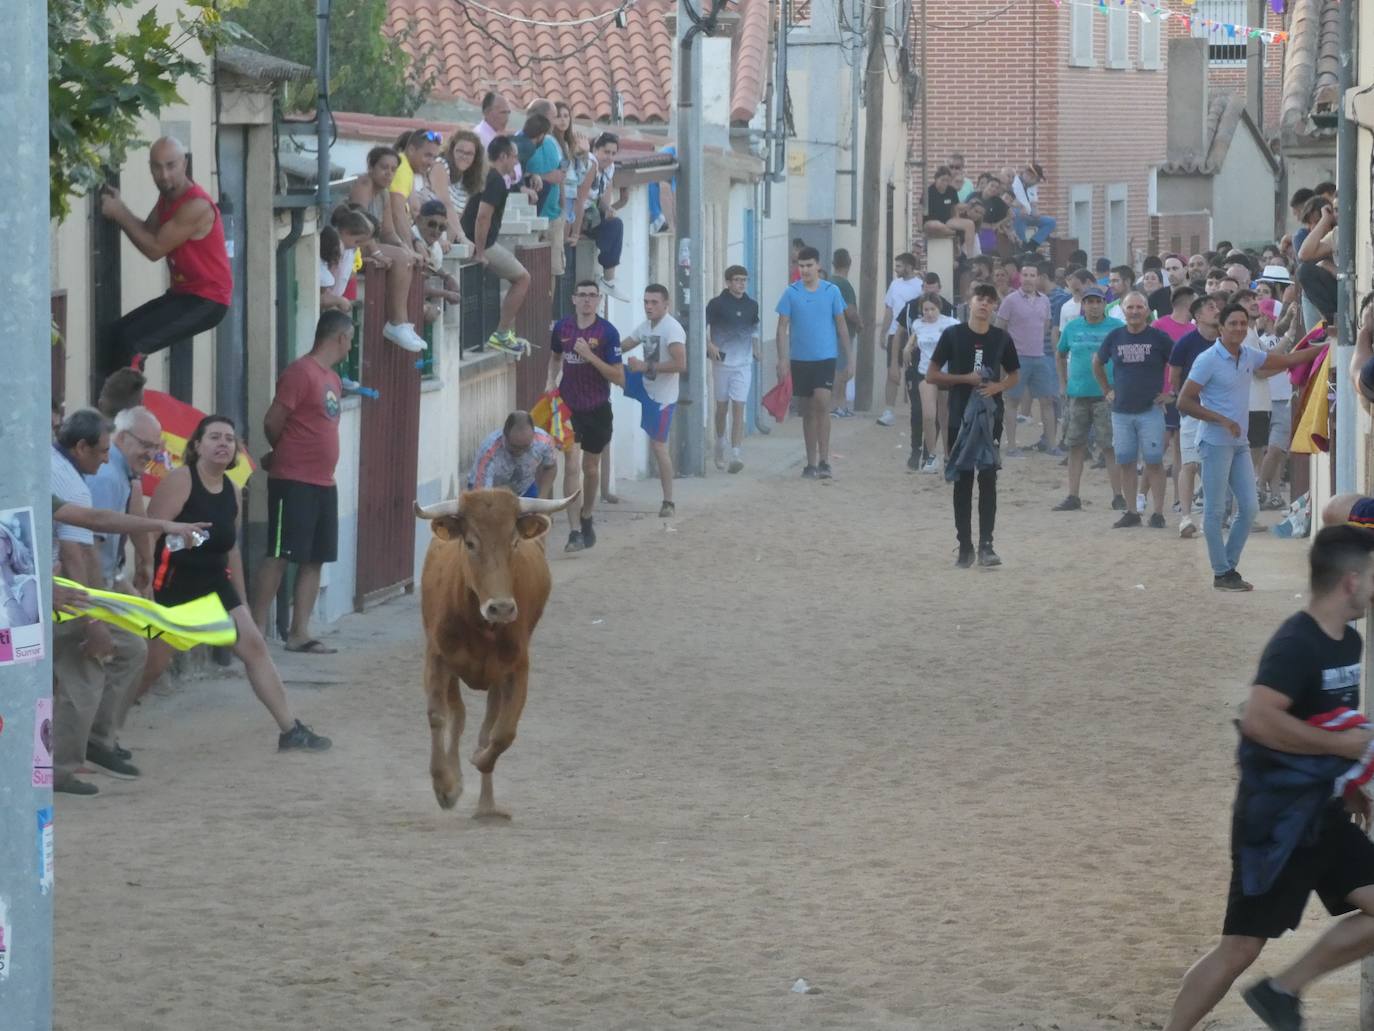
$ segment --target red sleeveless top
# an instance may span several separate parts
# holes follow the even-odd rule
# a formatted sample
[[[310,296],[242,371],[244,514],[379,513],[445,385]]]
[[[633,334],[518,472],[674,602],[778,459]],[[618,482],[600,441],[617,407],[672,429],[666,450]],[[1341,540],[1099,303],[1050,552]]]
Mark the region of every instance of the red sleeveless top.
[[[219,209],[203,188],[192,182],[187,190],[177,199],[169,203],[160,197],[156,208],[159,226],[172,219],[182,205],[193,199],[203,199],[210,203],[215,218],[211,230],[203,239],[189,239],[166,256],[171,275],[170,293],[195,295],[226,306],[230,303],[232,291],[232,276]]]

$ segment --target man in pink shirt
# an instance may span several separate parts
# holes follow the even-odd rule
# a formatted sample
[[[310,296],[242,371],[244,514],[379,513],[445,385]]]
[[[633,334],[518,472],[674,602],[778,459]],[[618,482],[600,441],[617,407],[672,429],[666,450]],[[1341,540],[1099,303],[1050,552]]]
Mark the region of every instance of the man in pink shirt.
[[[1021,263],[1019,288],[1004,297],[997,312],[995,325],[1006,330],[1012,338],[1020,363],[1019,382],[1007,392],[1008,414],[1004,427],[1007,439],[1005,457],[1020,457],[1025,453],[1016,446],[1017,422],[1014,414],[1023,395],[1039,401],[1044,430],[1038,449],[1062,454],[1052,443],[1057,440],[1057,421],[1053,402],[1060,392],[1054,356],[1046,353],[1047,327],[1050,316],[1049,298],[1039,291],[1038,259],[1032,254]]]
[[[1154,321],[1152,325],[1167,334],[1175,344],[1194,329],[1190,312],[1191,305],[1196,297],[1196,291],[1190,286],[1183,284],[1172,287],[1171,295],[1172,309],[1170,313]],[[1181,509],[1178,480],[1181,469],[1180,416],[1175,402],[1169,402],[1165,410],[1165,452],[1169,459],[1174,500],[1174,504]],[[1171,393],[1166,368],[1166,380],[1162,388],[1164,393]],[[1178,258],[1170,256],[1169,263],[1177,262]]]

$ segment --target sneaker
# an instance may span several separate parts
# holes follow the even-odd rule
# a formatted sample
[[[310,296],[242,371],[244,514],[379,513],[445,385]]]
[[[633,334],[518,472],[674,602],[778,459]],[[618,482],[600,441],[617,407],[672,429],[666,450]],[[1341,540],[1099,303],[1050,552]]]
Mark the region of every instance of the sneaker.
[[[619,291],[614,281],[606,279],[604,275],[599,275],[597,279],[598,286],[604,293],[617,300],[624,302],[628,300],[627,296]]]
[[[99,788],[94,784],[71,777],[63,781],[54,782],[53,789],[54,793],[64,793],[83,796],[91,796],[99,793]]]
[[[118,779],[130,780],[137,779],[140,775],[138,768],[126,760],[119,757],[115,750],[89,741],[86,751],[86,763]]]
[[[667,217],[661,214],[650,223],[650,232],[654,234],[658,234],[666,231],[667,225]]]
[[[1138,512],[1144,511],[1146,507],[1146,495],[1143,493],[1137,493],[1136,500],[1135,511]]]
[[[1118,494],[1113,497],[1111,504],[1111,509],[1115,511],[1125,511],[1127,507],[1125,499],[1123,495]]]
[[[927,458],[921,472],[934,474],[939,472],[939,460],[936,455],[932,454]]]
[[[1019,458],[1024,457],[1025,453],[1023,449],[1015,447],[1009,448],[1003,452],[1003,457],[1008,458]]]
[[[906,466],[909,471],[919,472],[923,469],[923,464],[919,455],[913,452],[908,458]]]
[[[1078,511],[1082,509],[1081,499],[1075,495],[1068,495],[1065,499],[1053,507],[1051,511]]]
[[[1184,539],[1190,539],[1196,537],[1198,530],[1196,525],[1190,517],[1186,516],[1180,521],[1179,530],[1179,536]]]
[[[828,462],[820,462],[816,468],[816,479],[828,480],[833,478],[831,467]]]
[[[741,450],[740,448],[734,448],[731,453],[731,457],[728,466],[728,473],[733,474],[739,473],[744,467]]]
[[[975,550],[971,547],[960,547],[956,564],[956,568],[970,568],[974,565],[975,559]]]
[[[1126,512],[1113,524],[1113,528],[1127,528],[1138,527],[1142,525],[1142,521],[1140,515],[1134,512]]]
[[[725,457],[726,443],[724,439],[717,439],[714,450],[714,463],[717,470],[724,470],[725,466]]]
[[[1017,413],[1016,418],[1016,422],[1020,424],[1028,423],[1031,421],[1029,416],[1022,414]]]
[[[888,427],[892,426],[895,420],[893,412],[890,408],[886,408],[876,420],[877,424],[881,426]]]
[[[847,406],[838,409],[838,414],[840,418],[850,418],[855,416],[855,412]]]
[[[580,524],[581,534],[585,548],[589,549],[595,546],[597,540],[593,521],[593,517],[580,517]]]
[[[115,755],[124,760],[131,760],[133,753],[119,744],[118,740],[116,740],[113,749]]]
[[[1301,1003],[1298,997],[1278,990],[1273,984],[1271,979],[1263,979],[1242,992],[1243,1000],[1271,1031],[1302,1031]]]
[[[669,518],[675,516],[675,502],[666,500],[662,502],[659,512],[659,518]]]
[[[978,565],[984,567],[991,567],[1000,566],[1003,562],[995,552],[991,544],[984,544],[979,546],[977,559]]]
[[[523,342],[518,339],[512,330],[493,332],[486,341],[486,346],[492,350],[512,355],[518,358],[524,357],[527,352]]]
[[[807,464],[804,468],[801,474],[802,478],[811,479],[817,479],[817,467],[813,465]]]
[[[1057,446],[1047,448],[1045,452],[1048,456],[1064,459],[1060,464],[1063,465],[1067,463],[1067,451]]]
[[[1253,585],[1243,579],[1237,570],[1233,569],[1224,574],[1214,577],[1214,589],[1232,592],[1247,592],[1253,590]]]
[[[324,751],[329,749],[332,743],[330,739],[317,734],[297,719],[290,730],[279,735],[279,752],[300,749],[310,751]]]
[[[1047,438],[1042,435],[1032,447],[1032,450],[1043,453],[1048,453],[1051,449]]]
[[[405,350],[415,353],[421,352],[427,349],[428,345],[409,323],[397,324],[388,322],[384,325],[383,336]]]
[[[1165,518],[1162,513],[1157,512],[1151,514],[1148,521],[1149,528],[1158,529],[1164,529],[1167,525]]]
[[[565,552],[579,552],[586,549],[582,534],[579,530],[571,530],[569,536],[568,540],[565,546]]]

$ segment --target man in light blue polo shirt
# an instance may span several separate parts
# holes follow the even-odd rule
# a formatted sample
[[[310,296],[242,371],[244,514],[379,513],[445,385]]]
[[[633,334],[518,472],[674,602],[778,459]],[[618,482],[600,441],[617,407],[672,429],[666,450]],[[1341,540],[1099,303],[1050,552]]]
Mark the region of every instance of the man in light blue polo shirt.
[[[832,474],[828,459],[830,430],[829,411],[837,358],[842,350],[847,360],[851,358],[848,328],[844,315],[846,303],[836,285],[820,278],[820,255],[814,247],[804,247],[798,252],[797,263],[800,279],[790,284],[784,292],[775,309],[779,317],[776,333],[779,382],[791,375],[793,384],[793,396],[800,399],[807,460],[802,476],[811,479],[830,479]]]
[[[1201,420],[1198,446],[1204,494],[1203,530],[1214,575],[1214,588],[1227,591],[1250,591],[1254,587],[1240,576],[1237,566],[1258,509],[1254,468],[1249,451],[1248,430],[1249,391],[1254,372],[1283,370],[1304,363],[1304,352],[1263,352],[1243,344],[1249,330],[1249,317],[1243,305],[1231,303],[1220,312],[1221,333],[1216,343],[1196,357],[1178,400],[1180,413]],[[1237,510],[1229,535],[1223,542],[1222,523],[1228,488],[1236,497]]]

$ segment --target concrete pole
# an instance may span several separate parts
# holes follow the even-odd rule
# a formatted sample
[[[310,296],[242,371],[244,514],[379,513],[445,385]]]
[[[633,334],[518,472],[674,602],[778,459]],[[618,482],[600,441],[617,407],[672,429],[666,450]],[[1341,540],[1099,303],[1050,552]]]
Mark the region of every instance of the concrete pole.
[[[4,373],[10,402],[0,407],[0,454],[4,454],[0,488],[0,510],[32,506],[36,571],[41,575],[40,600],[45,608],[50,599],[51,529],[48,415],[41,400],[51,396],[50,263],[48,184],[47,36],[44,4],[13,4],[0,43],[0,137],[8,141],[16,183],[22,184],[17,203],[0,205],[0,237],[6,241],[10,282],[5,305],[0,305],[0,338],[10,342]],[[52,812],[51,787],[33,787],[33,747],[39,701],[51,704],[51,627],[45,627],[45,656],[42,661],[0,667],[0,900],[0,1025],[28,1031],[50,1031],[52,1019],[52,894],[41,882],[39,811]]]
[[[1337,146],[1338,219],[1336,252],[1338,263],[1337,347],[1333,357],[1337,376],[1335,452],[1337,493],[1353,492],[1361,488],[1356,482],[1357,426],[1357,403],[1348,371],[1353,357],[1356,332],[1355,320],[1357,311],[1355,262],[1357,213],[1360,186],[1357,157],[1358,125],[1347,116],[1345,99],[1354,84],[1355,3],[1341,4],[1340,19],[1341,33]]]
[[[873,407],[875,352],[883,341],[887,326],[879,324],[880,278],[884,272],[879,265],[879,229],[883,202],[882,177],[883,104],[885,83],[884,40],[886,8],[882,2],[868,6],[869,20],[866,45],[864,158],[863,163],[863,206],[860,242],[861,255],[860,276],[860,310],[871,340],[854,342],[856,354],[855,409],[861,411],[871,411]]]
[[[333,128],[329,97],[330,69],[330,44],[329,37],[332,0],[317,0],[317,51],[316,58],[317,104],[316,130],[317,144],[317,200],[320,210],[320,227],[328,224],[330,204],[330,176],[331,172],[330,147]]]
[[[692,21],[688,0],[680,0],[677,18],[678,58],[677,122],[678,182],[675,198],[678,241],[675,310],[687,333],[687,374],[681,398],[687,419],[677,471],[681,475],[701,476],[705,474],[707,397],[706,383],[704,254],[703,249],[704,214],[701,103],[701,51],[693,42],[703,30]]]

